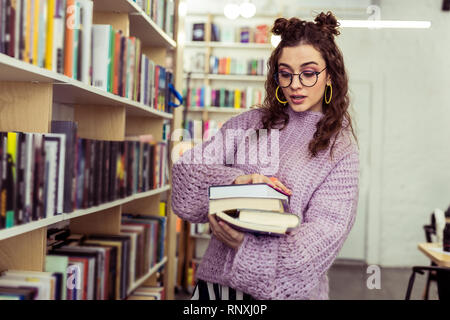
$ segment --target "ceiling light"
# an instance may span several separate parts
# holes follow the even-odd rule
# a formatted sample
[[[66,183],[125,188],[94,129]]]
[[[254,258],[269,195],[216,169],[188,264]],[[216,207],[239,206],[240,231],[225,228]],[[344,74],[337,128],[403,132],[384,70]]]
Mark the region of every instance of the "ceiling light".
[[[234,20],[239,17],[240,13],[240,6],[235,3],[227,3],[224,8],[224,15],[229,19]]]
[[[256,7],[252,2],[246,1],[240,5],[240,14],[245,18],[251,18],[255,15],[256,11]]]

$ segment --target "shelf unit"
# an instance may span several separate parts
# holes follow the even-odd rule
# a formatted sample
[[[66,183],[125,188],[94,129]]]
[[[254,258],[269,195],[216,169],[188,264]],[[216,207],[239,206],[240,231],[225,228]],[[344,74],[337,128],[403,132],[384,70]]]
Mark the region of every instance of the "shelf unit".
[[[78,135],[82,138],[121,141],[128,135],[138,135],[151,134],[159,141],[162,137],[162,127],[165,120],[170,120],[172,130],[177,128],[176,118],[179,111],[175,110],[174,114],[158,111],[138,102],[112,94],[57,73],[0,54],[0,131],[15,131],[49,133],[52,120],[69,120],[78,122]],[[0,270],[15,269],[34,271],[43,271],[45,267],[45,259],[47,235],[47,227],[63,221],[68,221],[71,232],[87,234],[99,233],[112,235],[120,233],[121,217],[122,212],[131,212],[146,215],[158,215],[160,202],[163,196],[167,201],[166,257],[156,265],[143,277],[132,286],[133,290],[143,284],[155,284],[158,269],[164,267],[164,285],[167,299],[174,299],[174,284],[176,236],[175,231],[176,220],[170,205],[170,184],[163,187],[134,195],[87,209],[77,210],[68,214],[63,214],[6,229],[0,230]],[[181,85],[181,77],[180,66],[176,64],[180,59],[176,41],[177,37],[178,13],[175,9],[174,24],[174,39],[172,39],[143,12],[133,0],[94,0],[94,24],[110,24],[116,29],[121,29],[125,35],[138,37],[142,43],[142,52],[156,63],[174,71],[174,83],[176,87]],[[179,8],[176,0],[174,8]]]

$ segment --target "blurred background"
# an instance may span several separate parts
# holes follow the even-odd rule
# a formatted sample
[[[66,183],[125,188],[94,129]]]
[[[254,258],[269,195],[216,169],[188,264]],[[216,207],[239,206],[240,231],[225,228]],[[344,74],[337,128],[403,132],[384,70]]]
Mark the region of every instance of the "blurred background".
[[[277,42],[269,32],[276,17],[297,17],[311,21],[320,12],[332,11],[341,23],[341,33],[336,40],[343,54],[349,80],[352,113],[360,145],[360,189],[357,219],[352,231],[329,274],[331,299],[404,299],[413,266],[436,266],[449,267],[449,255],[442,252],[443,230],[446,212],[450,202],[450,61],[448,57],[450,46],[450,2],[440,0],[337,0],[291,1],[281,0],[239,1],[211,0],[205,1],[187,0],[179,3],[179,50],[183,50],[184,94],[186,98],[183,125],[196,137],[209,130],[211,135],[228,118],[247,109],[251,105],[262,101],[267,59]],[[208,226],[185,224],[178,252],[177,285],[180,299],[188,298],[193,286],[193,276],[209,241]],[[436,272],[416,276],[411,299],[423,299],[429,293],[428,299],[438,299],[438,285],[442,287],[449,281],[436,280]],[[430,288],[426,289],[427,278],[430,277]]]

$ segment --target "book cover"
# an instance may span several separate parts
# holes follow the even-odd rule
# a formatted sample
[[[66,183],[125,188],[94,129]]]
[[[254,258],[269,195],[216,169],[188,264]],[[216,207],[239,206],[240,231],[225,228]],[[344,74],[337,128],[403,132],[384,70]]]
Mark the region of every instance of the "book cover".
[[[244,209],[237,208],[232,210],[220,211],[215,214],[218,219],[226,222],[235,228],[242,231],[247,232],[270,235],[283,235],[297,227],[300,223],[300,219],[296,214],[273,212],[266,210]]]
[[[108,63],[108,78],[107,91],[113,93],[114,89],[114,81],[115,61],[116,58],[115,53],[116,46],[115,43],[116,37],[116,33],[114,29],[112,27],[110,30],[110,34],[109,49],[108,54],[109,58]]]
[[[56,11],[55,13],[56,7],[56,0],[48,0],[48,17],[46,34],[45,57],[45,69],[52,70],[56,72],[56,68],[53,68],[53,51],[55,39],[54,38]]]
[[[16,196],[15,191],[16,193],[17,174],[16,170],[17,152],[17,133],[13,132],[8,132],[7,135],[7,182],[6,180],[7,191],[6,212],[5,227],[7,228],[11,227],[15,225],[16,217],[16,206]]]
[[[42,68],[45,67],[45,59],[47,39],[46,40],[47,34],[47,26],[49,18],[48,17],[48,0],[41,0],[38,14],[40,15],[38,19],[39,23],[38,31],[37,52],[37,65]]]
[[[25,134],[21,132],[16,132],[17,140],[17,147],[16,170],[16,174],[15,197],[15,224],[18,225],[22,224],[26,222],[24,218],[24,207],[25,185],[25,170],[26,156],[25,139]]]
[[[75,173],[74,169],[76,157],[72,157],[75,153],[76,149],[77,131],[77,123],[70,121],[51,121],[51,129],[52,133],[65,134],[65,156],[64,173],[63,210],[64,213],[69,213],[73,211],[73,192],[74,184],[73,186],[74,173]]]
[[[33,220],[37,220],[45,217],[44,204],[44,196],[45,162],[45,156],[44,139],[42,134],[33,134],[34,164],[33,187]]]
[[[205,23],[195,23],[193,24],[192,41],[205,41]]]
[[[64,58],[64,75],[68,76],[73,78],[74,76],[73,72],[74,68],[75,58],[74,54],[75,50],[75,29],[77,20],[76,11],[77,11],[76,6],[76,0],[67,0],[66,3],[65,33]]]
[[[110,57],[111,59],[110,51],[111,31],[112,27],[109,25],[93,25],[92,30],[93,30],[92,37],[93,48],[92,51],[92,63],[93,67],[92,74],[92,81],[94,86],[108,92],[109,75],[110,65]]]
[[[76,0],[79,2],[81,13],[80,17],[82,28],[81,36],[79,40],[80,45],[81,49],[80,62],[80,75],[79,77],[82,82],[89,85],[91,84],[92,74],[92,35],[93,13],[93,1],[89,0]]]

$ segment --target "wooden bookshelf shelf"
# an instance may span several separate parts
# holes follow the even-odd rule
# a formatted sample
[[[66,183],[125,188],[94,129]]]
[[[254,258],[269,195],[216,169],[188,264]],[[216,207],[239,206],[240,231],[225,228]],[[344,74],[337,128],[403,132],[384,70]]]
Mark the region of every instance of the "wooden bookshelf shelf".
[[[162,193],[170,190],[171,186],[168,185],[161,188],[155,189],[133,195],[125,198],[110,202],[97,206],[86,209],[75,210],[74,212],[70,213],[66,213],[59,215],[47,218],[21,225],[15,226],[11,228],[5,229],[0,230],[0,240],[2,240],[17,236],[34,230],[49,226],[56,223],[76,218],[94,213],[115,207],[135,200],[140,199]]]
[[[159,47],[164,47],[170,49],[176,48],[176,42],[167,35],[134,1],[128,0],[94,0],[94,11],[103,12],[128,13],[130,17],[130,35],[139,38],[144,46]]]
[[[236,81],[249,81],[262,82],[266,80],[266,76],[244,75],[236,75],[214,74],[208,74],[196,73],[192,73],[191,75],[191,79],[198,79],[202,80],[206,79],[211,80],[215,80]],[[187,75],[185,73],[184,78],[187,78]]]
[[[167,261],[167,256],[161,260],[161,261],[151,268],[147,274],[142,277],[133,284],[132,285],[127,292],[127,295],[129,295],[135,290],[140,287],[143,283],[163,266],[164,266]]]
[[[190,107],[186,110],[189,112],[202,112],[207,111],[205,112],[224,113],[236,114],[239,113],[244,112],[251,109],[243,108],[242,108],[222,107]]]
[[[225,42],[217,42],[213,41],[209,42],[199,41],[191,41],[185,43],[185,47],[188,48],[204,48],[208,47],[215,48],[220,48],[243,49],[259,49],[272,50],[273,46],[269,43],[253,43]]]
[[[158,117],[168,119],[174,118],[172,114],[156,110],[136,101],[113,94],[83,83],[82,82],[60,74],[24,62],[8,56],[4,54],[0,54],[0,81],[17,82],[54,83],[53,97],[55,102],[69,104],[85,104],[96,105],[125,106],[128,115],[132,115],[150,117]]]

